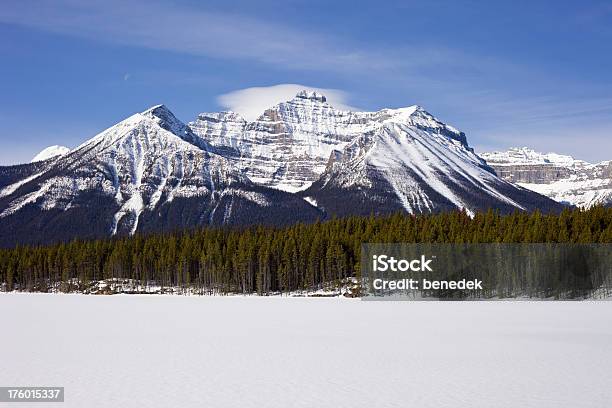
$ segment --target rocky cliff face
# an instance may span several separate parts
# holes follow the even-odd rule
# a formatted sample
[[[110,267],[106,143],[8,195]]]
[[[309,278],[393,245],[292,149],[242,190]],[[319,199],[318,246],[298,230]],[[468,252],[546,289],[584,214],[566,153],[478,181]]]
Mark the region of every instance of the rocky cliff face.
[[[502,179],[517,183],[546,184],[562,179],[569,178],[573,173],[571,169],[550,165],[535,164],[533,165],[510,165],[506,166],[490,163],[497,173]]]
[[[399,109],[385,109],[375,112],[354,112],[338,110],[328,104],[325,97],[316,92],[302,91],[293,99],[268,109],[254,122],[248,122],[235,113],[231,112],[200,114],[197,120],[189,124],[193,132],[234,162],[250,180],[262,185],[290,192],[303,190],[309,187],[323,172],[333,150],[342,150],[347,144],[363,134],[380,128],[385,121],[394,118],[428,132],[447,136],[466,146],[467,142],[464,134],[438,120],[418,106]]]
[[[553,153],[543,154],[528,148],[513,148],[506,152],[484,153],[480,154],[502,179],[509,181],[547,196],[557,201],[585,208],[595,205],[612,205],[612,162],[608,161],[593,164],[567,156]]]
[[[193,131],[218,151],[223,152],[251,180],[262,185],[286,191],[294,192],[306,188],[323,172],[327,160],[332,150],[343,146],[359,134],[362,125],[353,113],[336,110],[326,102],[325,97],[315,92],[303,91],[292,100],[267,109],[255,122],[247,122],[238,115],[232,112],[200,114],[195,122],[189,123]]]

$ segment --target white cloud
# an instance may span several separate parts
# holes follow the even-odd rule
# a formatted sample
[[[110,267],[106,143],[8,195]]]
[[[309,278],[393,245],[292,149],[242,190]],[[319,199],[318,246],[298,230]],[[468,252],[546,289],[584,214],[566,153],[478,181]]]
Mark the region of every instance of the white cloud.
[[[341,90],[320,88],[297,84],[280,84],[275,86],[245,88],[221,95],[216,99],[220,106],[227,109],[238,113],[248,120],[254,120],[262,114],[267,109],[279,103],[290,100],[300,91],[305,89],[310,90],[314,90],[326,96],[328,102],[337,109],[359,111],[360,109],[347,105],[347,94]]]

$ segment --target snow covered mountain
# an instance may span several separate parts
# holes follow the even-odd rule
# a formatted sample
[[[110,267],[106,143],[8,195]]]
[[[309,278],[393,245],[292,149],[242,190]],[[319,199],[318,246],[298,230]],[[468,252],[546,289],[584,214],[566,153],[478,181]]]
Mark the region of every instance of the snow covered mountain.
[[[254,122],[248,122],[235,113],[231,112],[200,114],[195,122],[189,123],[193,131],[207,142],[219,149],[229,158],[254,182],[267,186],[290,192],[298,191],[307,187],[320,176],[333,149],[344,146],[363,131],[364,125],[353,113],[337,110],[328,104],[325,97],[316,92],[302,91],[292,100],[275,106],[267,110]]]
[[[464,209],[470,214],[493,207],[509,213],[514,210],[532,210],[539,208],[545,211],[557,211],[559,206],[546,198],[501,180],[468,145],[464,134],[453,128],[440,122],[420,107],[412,107],[402,109],[386,110],[371,116],[377,122],[371,129],[354,140],[342,150],[333,153],[321,178],[303,193],[327,211],[338,215],[380,213],[399,210],[404,210],[412,214],[458,209]],[[346,207],[347,202],[353,203],[351,208]]]
[[[267,110],[255,122],[248,122],[234,112],[203,113],[198,116],[197,120],[188,124],[194,132],[229,158],[254,182],[285,191],[294,192],[306,189],[321,176],[333,151],[340,150],[362,135],[380,127],[383,122],[391,117],[399,118],[408,125],[430,132],[450,135],[460,142],[467,145],[465,134],[439,121],[419,107],[415,106],[399,109],[386,109],[376,112],[353,112],[334,109],[327,101],[325,96],[313,91],[300,91],[292,100],[277,105]]]
[[[280,223],[297,220],[310,220],[320,215],[318,211],[303,200],[290,194],[254,185],[226,158],[213,152],[165,107],[160,105],[134,115],[90,139],[64,156],[44,162],[33,163],[19,172],[25,177],[4,184],[0,191],[0,243],[10,241],[16,235],[29,242],[41,242],[78,236],[100,236],[169,229],[207,224],[244,224],[253,222]],[[11,174],[11,168],[1,168],[0,174]],[[42,236],[35,231],[40,228],[44,232]]]
[[[501,178],[547,196],[557,201],[585,208],[600,204],[608,206],[612,205],[612,161],[605,161],[593,164],[567,156],[553,153],[543,154],[528,148],[513,148],[505,152],[484,153],[481,155],[495,170]]]
[[[31,161],[32,162],[44,161],[53,158],[67,154],[70,150],[68,147],[56,145],[48,147],[44,149],[35,156]]]
[[[403,209],[411,213],[416,213],[464,208],[469,212],[495,207],[509,211],[513,209],[555,208],[555,204],[544,198],[500,180],[481,158],[475,155],[468,145],[465,134],[442,122],[418,106],[395,109],[385,109],[375,112],[354,112],[338,110],[328,104],[325,97],[316,92],[302,91],[291,100],[268,109],[255,122],[248,122],[234,112],[202,113],[190,126],[194,132],[229,158],[255,183],[299,194],[328,213],[346,214],[395,211]]]
[[[558,212],[563,205],[503,180],[469,147],[465,134],[442,122],[418,106],[369,112],[353,112],[338,110],[329,105],[324,95],[303,90],[291,100],[268,109],[256,121],[248,122],[233,112],[205,113],[188,125],[183,124],[162,104],[129,117],[68,152],[28,164],[0,168],[0,246],[18,242],[37,243],[83,237],[122,235],[203,225],[283,224],[321,219],[335,215],[382,213],[402,210],[412,213],[434,212],[453,209],[464,209],[470,213],[494,207],[504,212],[539,209]]]

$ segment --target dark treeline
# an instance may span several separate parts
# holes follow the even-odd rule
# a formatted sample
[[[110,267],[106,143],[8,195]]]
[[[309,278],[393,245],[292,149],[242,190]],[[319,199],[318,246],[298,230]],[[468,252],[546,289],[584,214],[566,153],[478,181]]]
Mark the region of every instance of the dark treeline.
[[[490,242],[513,243],[551,242],[612,243],[612,209],[598,207],[587,211],[567,210],[558,215],[529,214],[520,212],[503,216],[493,211],[477,214],[472,219],[463,212],[451,212],[432,215],[412,216],[401,214],[382,217],[351,217],[310,224],[299,224],[282,228],[259,226],[240,229],[218,228],[204,228],[180,232],[88,241],[77,241],[42,247],[21,247],[0,250],[0,280],[4,290],[46,291],[60,283],[77,283],[63,286],[64,290],[76,290],[79,284],[106,279],[131,279],[164,287],[197,288],[203,292],[228,293],[271,293],[316,288],[325,283],[340,282],[349,277],[359,276],[360,249],[363,242],[486,243]]]

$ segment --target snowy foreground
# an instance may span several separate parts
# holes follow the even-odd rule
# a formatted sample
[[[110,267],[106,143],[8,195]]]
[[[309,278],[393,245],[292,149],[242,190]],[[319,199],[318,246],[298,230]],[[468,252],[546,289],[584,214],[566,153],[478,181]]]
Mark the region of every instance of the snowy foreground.
[[[189,297],[132,295],[100,296],[25,294],[1,294],[0,305],[3,327],[1,338],[0,386],[65,386],[66,403],[35,403],[34,407],[439,407],[605,407],[612,401],[610,382],[612,359],[612,304],[605,302],[366,302],[354,299],[332,298]]]

